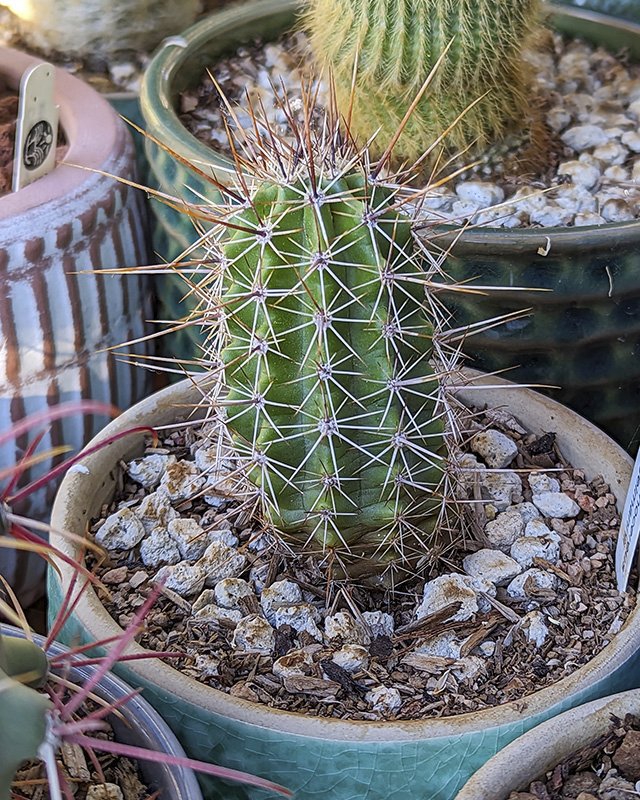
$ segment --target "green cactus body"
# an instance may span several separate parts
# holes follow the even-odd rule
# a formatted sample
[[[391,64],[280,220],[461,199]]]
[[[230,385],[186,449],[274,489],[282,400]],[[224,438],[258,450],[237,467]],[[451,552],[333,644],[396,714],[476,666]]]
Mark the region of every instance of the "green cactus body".
[[[45,737],[47,712],[52,708],[49,699],[31,687],[42,683],[47,672],[47,659],[43,651],[32,642],[0,636],[0,800],[9,800],[11,793],[10,787],[16,771],[22,762],[38,755],[38,750]]]
[[[430,543],[426,532],[441,506],[439,491],[444,472],[442,419],[438,415],[438,380],[429,361],[433,347],[433,327],[425,311],[425,275],[414,255],[410,221],[392,209],[394,190],[366,183],[363,168],[315,179],[307,167],[293,181],[265,182],[254,192],[250,206],[235,213],[223,247],[225,266],[223,303],[226,331],[222,353],[225,371],[227,424],[238,452],[249,460],[249,477],[261,491],[271,524],[289,537],[384,561],[404,549],[406,554]]]
[[[448,149],[457,152],[476,145],[483,147],[501,137],[512,128],[519,130],[531,115],[529,84],[521,53],[530,36],[536,29],[540,6],[539,0],[311,0],[305,19],[313,51],[320,65],[331,68],[336,83],[339,105],[343,110],[354,104],[349,127],[364,141],[379,131],[377,141],[385,144],[391,140],[426,79],[450,42],[451,46],[433,77],[429,89],[411,116],[395,149],[396,158],[418,159],[461,114],[465,115],[445,138]],[[352,80],[357,61],[355,90],[351,99]],[[486,94],[476,105],[465,111]]]

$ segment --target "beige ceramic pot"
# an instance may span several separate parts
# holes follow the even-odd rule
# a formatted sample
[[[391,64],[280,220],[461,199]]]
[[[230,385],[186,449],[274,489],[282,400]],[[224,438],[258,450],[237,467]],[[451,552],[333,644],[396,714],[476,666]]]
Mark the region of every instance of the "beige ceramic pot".
[[[559,763],[565,758],[605,733],[609,728],[611,714],[623,719],[626,713],[640,714],[640,690],[634,690],[599,699],[570,710],[548,721],[517,739],[486,763],[469,781],[457,796],[455,800],[506,800],[512,791],[525,791],[531,782]]]
[[[123,665],[122,676],[134,685],[145,687],[145,697],[158,708],[190,755],[266,776],[296,791],[296,800],[451,800],[471,774],[500,749],[528,729],[574,705],[632,686],[636,680],[640,663],[640,611],[633,612],[614,641],[585,666],[554,685],[500,707],[445,719],[361,722],[315,717],[273,710],[206,687],[162,662],[144,661]],[[495,378],[484,378],[458,392],[466,403],[506,407],[534,433],[554,431],[565,458],[591,476],[602,474],[622,503],[629,484],[632,462],[620,447],[584,419],[547,398]],[[118,461],[142,453],[140,436],[119,441],[83,460],[86,472],[67,475],[53,505],[53,528],[83,535],[89,521],[113,495]],[[106,428],[101,437],[140,423],[159,426],[175,422],[200,396],[197,387],[186,381],[163,390],[139,404]],[[64,636],[92,640],[113,636],[119,629],[90,588],[79,604]],[[54,609],[71,577],[69,567],[59,564],[62,586],[53,571],[50,575],[49,596]],[[205,797],[226,799],[249,796],[239,787],[209,786]],[[77,546],[55,534],[53,544],[71,556],[78,556]]]
[[[101,275],[101,269],[148,264],[145,197],[109,175],[131,177],[134,172],[134,149],[127,129],[107,102],[88,86],[62,70],[55,70],[56,101],[60,108],[60,123],[68,145],[66,155],[51,173],[19,191],[0,196],[0,430],[7,431],[11,423],[64,401],[92,398],[127,408],[149,392],[150,379],[147,372],[133,367],[106,350],[110,346],[139,338],[148,332],[146,321],[152,317],[149,284],[143,276]],[[104,425],[104,419],[74,417],[53,425],[40,449],[64,443],[78,450]],[[11,551],[0,550],[0,569],[20,595],[23,603],[43,589],[29,563]],[[0,75],[10,87],[17,90],[23,71],[40,61],[16,50],[0,47]],[[29,506],[15,510],[47,519],[55,489],[32,496]],[[24,452],[27,441],[11,439],[0,447],[0,465],[14,464]],[[148,352],[146,344],[123,348],[121,356]],[[46,458],[31,476],[47,471],[52,462]]]

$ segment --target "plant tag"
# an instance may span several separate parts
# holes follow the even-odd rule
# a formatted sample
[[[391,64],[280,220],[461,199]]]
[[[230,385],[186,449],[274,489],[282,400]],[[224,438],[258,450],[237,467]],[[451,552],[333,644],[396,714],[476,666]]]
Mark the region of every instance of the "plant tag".
[[[636,459],[623,511],[619,536],[616,549],[616,571],[617,587],[620,592],[625,591],[640,537],[640,452]]]
[[[36,65],[25,72],[21,78],[14,161],[13,183],[12,187],[14,192],[19,190],[51,171],[55,166],[55,161],[58,126],[58,108],[54,102],[54,67],[50,64],[45,63]]]

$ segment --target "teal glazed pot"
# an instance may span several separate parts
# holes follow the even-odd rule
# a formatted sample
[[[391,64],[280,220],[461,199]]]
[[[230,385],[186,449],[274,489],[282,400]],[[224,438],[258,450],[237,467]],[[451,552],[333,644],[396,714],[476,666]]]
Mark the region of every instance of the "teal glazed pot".
[[[640,22],[640,2],[637,0],[555,0],[559,5],[575,7],[581,9],[594,11],[611,16],[636,22]]]
[[[292,789],[297,800],[452,800],[465,781],[488,759],[523,732],[575,705],[638,685],[640,673],[640,608],[636,608],[609,644],[587,664],[552,685],[501,706],[442,719],[368,722],[310,716],[269,708],[216,690],[153,658],[119,665],[119,674],[132,685],[145,688],[144,695],[167,721],[190,756],[266,777]],[[532,433],[556,430],[559,449],[571,464],[584,469],[589,478],[601,473],[622,505],[631,475],[632,459],[615,443],[583,418],[548,398],[497,379],[473,377],[474,385],[457,390],[463,402],[509,409]],[[142,435],[122,438],[80,461],[84,469],[67,475],[57,496],[52,513],[52,544],[70,558],[79,557],[78,545],[90,519],[100,515],[103,504],[114,496],[119,461],[139,456],[143,451]],[[196,381],[182,381],[142,401],[105,428],[100,438],[137,425],[171,426],[202,398]],[[64,640],[97,641],[116,635],[119,630],[91,586],[83,594],[64,633]],[[49,574],[50,613],[54,614],[74,572],[60,560]],[[265,799],[244,786],[206,782],[206,800]],[[72,539],[55,532],[66,531],[78,535]]]
[[[438,243],[457,240],[446,267],[453,278],[502,287],[523,287],[529,291],[492,293],[484,297],[455,295],[451,301],[458,325],[465,325],[524,308],[532,309],[529,317],[469,338],[464,349],[472,365],[489,371],[508,369],[510,379],[560,388],[545,391],[586,416],[628,449],[636,451],[640,434],[640,320],[640,221],[596,227],[509,230],[485,228],[449,236],[444,229]],[[226,160],[187,132],[175,111],[181,91],[196,84],[206,66],[257,36],[270,41],[292,26],[300,6],[297,0],[259,0],[215,13],[185,32],[186,47],[168,43],[155,55],[144,78],[140,101],[148,131],[188,161],[224,180]],[[626,48],[632,58],[640,59],[640,27],[586,10],[553,6],[551,20],[556,29],[600,43],[615,51]],[[152,143],[146,142],[152,184],[187,200],[214,194],[213,187]],[[169,261],[177,258],[196,238],[193,225],[186,216],[158,202],[151,203],[155,218],[154,249]],[[184,282],[169,276],[161,287],[162,319],[180,319],[187,311]],[[168,350],[190,359],[198,350],[197,332],[184,330],[164,343]],[[597,5],[618,10],[640,4],[602,1]],[[547,257],[538,255],[539,248],[549,251]]]

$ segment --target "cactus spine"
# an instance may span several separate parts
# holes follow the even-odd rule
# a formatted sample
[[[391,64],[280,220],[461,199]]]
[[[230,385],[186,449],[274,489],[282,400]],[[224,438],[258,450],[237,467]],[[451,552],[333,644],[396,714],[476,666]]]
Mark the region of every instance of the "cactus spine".
[[[446,479],[445,429],[438,362],[440,317],[433,297],[424,296],[432,278],[412,233],[410,217],[399,212],[398,190],[371,178],[366,156],[343,144],[336,127],[329,137],[325,120],[323,140],[312,142],[313,131],[299,132],[295,146],[274,140],[269,146],[269,168],[255,167],[252,186],[238,182],[231,190],[235,200],[227,207],[216,207],[213,233],[223,271],[218,287],[205,281],[197,319],[217,319],[222,328],[211,336],[211,361],[224,364],[226,427],[260,497],[266,519],[288,539],[359,558],[385,563],[394,556],[422,554],[435,542],[430,534],[443,508],[443,484]]]
[[[450,48],[433,76],[428,90],[413,113],[395,149],[395,156],[413,162],[453,125],[445,140],[449,150],[460,151],[476,145],[482,147],[502,137],[512,128],[519,129],[531,114],[529,88],[521,51],[536,28],[540,6],[539,0],[311,0],[305,19],[313,51],[320,65],[331,69],[336,85],[339,108],[346,109],[353,104],[350,126],[356,135],[366,141],[379,130],[378,141],[386,143],[390,140],[437,61],[451,42]]]

